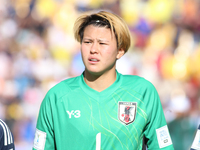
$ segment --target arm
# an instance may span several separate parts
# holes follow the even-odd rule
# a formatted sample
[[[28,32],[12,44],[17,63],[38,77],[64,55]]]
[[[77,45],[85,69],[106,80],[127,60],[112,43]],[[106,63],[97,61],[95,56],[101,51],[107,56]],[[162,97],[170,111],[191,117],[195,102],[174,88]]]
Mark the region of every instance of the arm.
[[[55,150],[54,130],[53,124],[53,120],[52,109],[51,102],[50,100],[52,99],[49,94],[47,94],[41,104],[39,113],[37,123],[35,135],[34,142],[33,150],[38,150],[36,149],[43,150]]]
[[[160,100],[157,92],[155,88],[151,83],[146,90],[144,97],[144,101],[146,102],[146,108],[148,116],[148,121],[144,131],[145,141],[149,150],[174,150],[170,135],[168,129],[165,118]]]

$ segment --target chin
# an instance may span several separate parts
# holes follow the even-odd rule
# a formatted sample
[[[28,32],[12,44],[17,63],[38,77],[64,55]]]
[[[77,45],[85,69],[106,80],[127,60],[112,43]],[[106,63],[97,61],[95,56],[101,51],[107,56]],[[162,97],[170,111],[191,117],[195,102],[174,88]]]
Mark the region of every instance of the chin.
[[[103,74],[103,72],[93,71],[88,71],[88,73],[90,73],[92,75],[98,75],[98,76]]]
[[[86,69],[85,71],[89,74],[93,75],[97,75],[98,76],[103,74],[104,72],[105,71],[95,70],[90,70]]]
[[[101,75],[113,72],[115,72],[115,67],[105,68],[100,69],[96,67],[97,68],[88,68],[84,70],[89,74],[97,76],[101,76]]]

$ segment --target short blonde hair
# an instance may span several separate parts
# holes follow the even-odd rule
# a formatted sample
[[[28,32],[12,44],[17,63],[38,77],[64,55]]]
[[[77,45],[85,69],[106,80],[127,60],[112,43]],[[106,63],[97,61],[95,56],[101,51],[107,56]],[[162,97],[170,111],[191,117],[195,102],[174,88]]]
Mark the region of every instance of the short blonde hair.
[[[87,26],[93,24],[91,25],[102,27],[110,28],[112,33],[114,33],[117,41],[117,45],[118,49],[124,49],[126,53],[127,52],[130,46],[131,42],[131,35],[129,29],[127,25],[123,19],[117,15],[106,11],[101,11],[97,13],[83,14],[79,17],[77,19],[75,22],[74,27],[74,35],[76,40],[81,43],[83,38],[84,30]]]

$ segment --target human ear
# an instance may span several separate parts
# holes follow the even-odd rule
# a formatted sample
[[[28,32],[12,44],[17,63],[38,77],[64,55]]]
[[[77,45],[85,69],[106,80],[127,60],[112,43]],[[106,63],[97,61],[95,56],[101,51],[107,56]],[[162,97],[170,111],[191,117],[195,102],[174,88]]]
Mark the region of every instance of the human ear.
[[[116,57],[118,59],[119,59],[125,54],[125,50],[122,48],[121,47],[118,51],[118,53]]]

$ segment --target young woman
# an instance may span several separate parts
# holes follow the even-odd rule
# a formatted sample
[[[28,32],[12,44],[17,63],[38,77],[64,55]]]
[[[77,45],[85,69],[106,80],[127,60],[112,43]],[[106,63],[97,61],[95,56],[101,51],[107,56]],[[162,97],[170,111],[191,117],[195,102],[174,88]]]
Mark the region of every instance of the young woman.
[[[152,84],[143,78],[131,75],[122,75],[115,69],[117,60],[121,58],[127,51],[130,45],[130,35],[129,30],[125,22],[118,16],[112,13],[104,11],[100,12],[81,16],[76,21],[74,27],[74,32],[75,38],[81,45],[81,49],[82,59],[85,66],[85,71],[79,76],[65,80],[59,83],[47,93],[41,105],[38,118],[33,150],[102,150],[142,150],[145,143],[149,150],[154,150],[158,149],[167,150],[174,150],[163,112],[159,97],[156,90]]]

